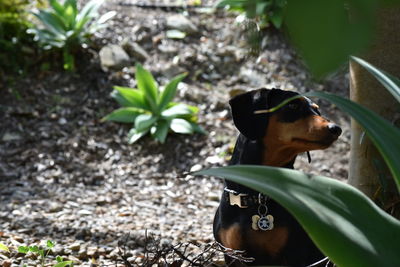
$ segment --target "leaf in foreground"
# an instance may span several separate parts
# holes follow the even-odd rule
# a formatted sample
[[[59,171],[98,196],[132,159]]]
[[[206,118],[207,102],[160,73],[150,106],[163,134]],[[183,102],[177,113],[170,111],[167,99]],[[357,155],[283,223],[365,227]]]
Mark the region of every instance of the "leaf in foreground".
[[[226,178],[235,182],[246,185],[269,196],[278,202],[291,212],[309,234],[312,239],[323,252],[334,262],[340,266],[362,266],[366,267],[387,266],[400,266],[400,258],[397,253],[400,249],[400,222],[381,210],[369,199],[358,190],[344,183],[323,176],[310,176],[294,170],[261,166],[252,166],[240,165],[200,171],[196,175],[212,175]]]

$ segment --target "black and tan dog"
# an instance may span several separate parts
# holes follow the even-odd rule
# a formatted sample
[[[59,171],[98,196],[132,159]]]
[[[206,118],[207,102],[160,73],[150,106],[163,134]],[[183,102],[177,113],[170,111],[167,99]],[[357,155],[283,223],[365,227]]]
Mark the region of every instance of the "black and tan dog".
[[[230,165],[243,164],[250,164],[292,168],[297,155],[312,150],[324,149],[330,146],[342,132],[340,127],[321,116],[317,105],[307,98],[303,97],[294,100],[272,113],[255,114],[255,111],[268,109],[276,106],[285,100],[298,94],[294,92],[275,89],[258,89],[234,97],[230,102],[234,124],[240,132],[234,150]],[[217,241],[228,250],[244,251],[242,259],[248,261],[247,265],[266,265],[307,266],[325,258],[292,215],[275,201],[249,188],[233,182],[225,181],[225,188],[214,221],[214,235]],[[242,261],[226,255],[226,263],[230,266],[246,266]]]

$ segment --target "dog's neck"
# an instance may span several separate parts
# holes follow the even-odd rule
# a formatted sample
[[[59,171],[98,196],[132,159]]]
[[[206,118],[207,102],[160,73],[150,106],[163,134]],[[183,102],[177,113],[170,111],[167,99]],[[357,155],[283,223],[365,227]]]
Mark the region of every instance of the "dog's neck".
[[[236,142],[234,149],[233,155],[228,165],[262,165],[288,168],[292,169],[297,155],[284,150],[272,151],[276,148],[270,148],[266,147],[262,140],[251,140],[240,134]],[[237,183],[226,180],[225,183],[228,188],[236,191],[242,193],[246,193],[255,194],[258,192],[245,186],[241,185]],[[289,160],[281,164],[276,162],[280,159],[284,158],[284,156],[288,156]]]
[[[279,144],[273,143],[266,143],[268,144],[263,144],[264,148],[262,154],[262,160],[261,165],[263,165],[275,167],[288,167],[293,169],[293,164],[298,154],[298,152],[294,149],[290,147],[280,146]]]

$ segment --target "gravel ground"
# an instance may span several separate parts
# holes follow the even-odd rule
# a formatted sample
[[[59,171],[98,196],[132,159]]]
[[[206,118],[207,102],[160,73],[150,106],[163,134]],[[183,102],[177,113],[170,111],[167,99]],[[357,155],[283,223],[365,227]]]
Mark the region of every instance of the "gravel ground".
[[[198,8],[187,11],[188,17],[198,28],[198,32],[179,41],[166,38],[166,19],[181,11],[175,8],[136,7],[134,1],[109,0],[101,11],[117,10],[118,14],[107,29],[97,34],[95,46],[79,58],[77,74],[67,74],[60,71],[35,71],[11,84],[0,86],[3,96],[0,101],[0,242],[11,247],[14,254],[0,252],[0,261],[5,266],[18,266],[23,261],[30,266],[37,266],[38,260],[15,253],[15,248],[21,245],[38,244],[48,239],[57,243],[52,253],[73,260],[76,266],[134,266],[134,262],[147,266],[151,266],[146,248],[152,242],[164,248],[179,246],[189,260],[184,264],[189,265],[196,261],[206,266],[207,260],[197,255],[211,255],[215,265],[221,260],[221,254],[212,248],[212,221],[222,187],[221,179],[187,176],[186,172],[226,164],[237,134],[230,118],[227,102],[233,90],[245,90],[264,86],[268,88],[276,87],[301,92],[321,90],[347,95],[348,89],[346,74],[339,73],[322,82],[314,81],[283,36],[275,31],[269,31],[263,42],[262,53],[257,57],[249,57],[241,26],[235,23],[235,16],[224,12],[210,13]],[[126,143],[127,126],[109,122],[101,122],[101,118],[119,106],[109,96],[113,85],[135,86],[133,67],[128,67],[121,71],[102,71],[97,52],[104,44],[117,44],[136,42],[149,54],[142,62],[155,76],[161,84],[181,71],[189,71],[189,76],[179,87],[179,101],[200,107],[199,123],[208,131],[207,135],[169,135],[166,144],[161,145],[147,137],[131,146]],[[307,164],[307,156],[300,156],[295,168],[344,180],[347,176],[349,141],[349,120],[333,106],[316,100],[324,115],[341,125],[344,131],[340,140],[327,150],[312,152],[313,163]],[[209,6],[213,1],[204,1]],[[126,254],[120,253],[120,247]]]

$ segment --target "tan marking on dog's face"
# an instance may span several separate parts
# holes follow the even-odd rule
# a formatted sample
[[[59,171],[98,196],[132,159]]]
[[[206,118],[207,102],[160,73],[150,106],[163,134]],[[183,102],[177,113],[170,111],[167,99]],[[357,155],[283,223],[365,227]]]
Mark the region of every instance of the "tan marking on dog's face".
[[[278,120],[278,115],[274,114],[270,118],[266,134],[263,141],[266,148],[266,155],[263,164],[273,166],[283,166],[292,161],[297,154],[308,151],[328,148],[338,137],[330,133],[328,126],[329,125],[329,121],[322,117],[317,115],[311,115],[293,122],[282,122]]]
[[[274,146],[278,145],[283,146],[287,146],[299,152],[303,152],[311,150],[323,149],[329,146],[332,142],[336,140],[330,132],[328,127],[329,121],[320,116],[312,115],[294,122],[286,123],[277,121],[277,116],[272,116],[270,119],[264,143],[267,144],[276,143]]]
[[[221,229],[218,233],[222,244],[224,247],[229,248],[235,250],[242,250],[243,244],[242,245],[243,240],[240,225],[237,223],[226,229]]]
[[[266,253],[272,257],[276,257],[282,250],[285,246],[288,240],[289,236],[289,230],[285,227],[277,227],[272,230],[268,231],[251,231],[249,235],[249,240],[251,240],[251,244],[254,249],[258,250],[262,250],[262,253]]]

